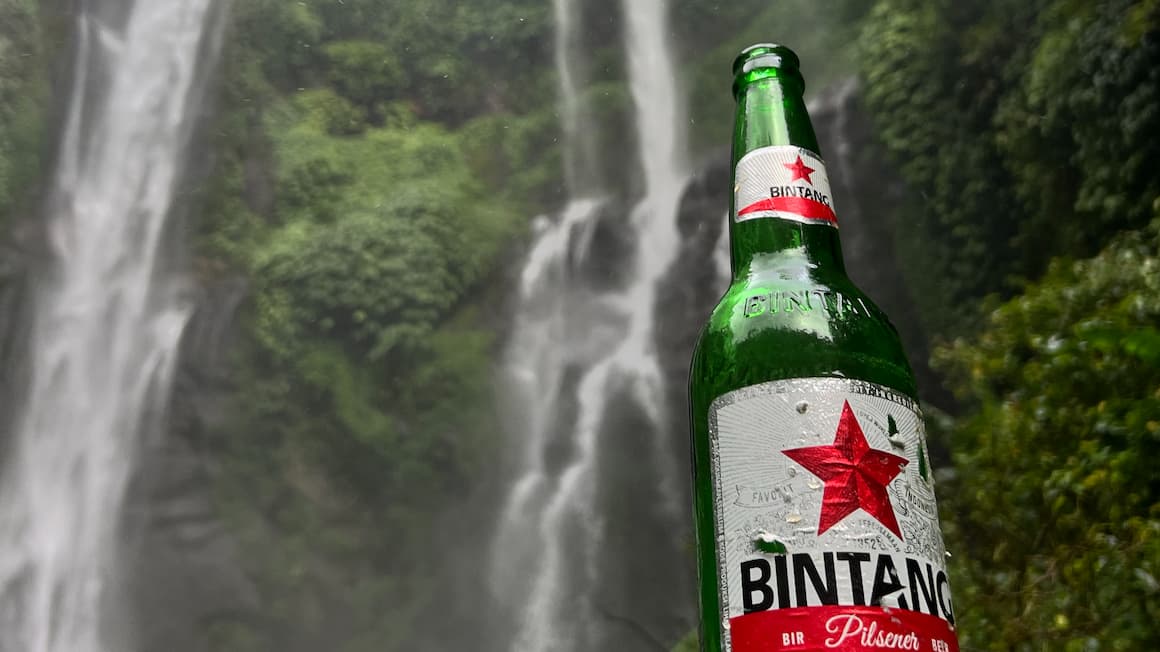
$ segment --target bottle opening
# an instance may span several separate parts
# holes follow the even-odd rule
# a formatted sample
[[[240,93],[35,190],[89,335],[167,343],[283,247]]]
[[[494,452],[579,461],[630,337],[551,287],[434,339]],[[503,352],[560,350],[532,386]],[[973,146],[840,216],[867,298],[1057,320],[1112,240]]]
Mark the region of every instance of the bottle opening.
[[[734,75],[740,74],[761,68],[789,68],[797,71],[801,65],[798,56],[789,47],[771,43],[761,43],[748,46],[738,55],[733,64],[733,71]]]
[[[735,59],[732,68],[734,79],[733,89],[735,96],[749,83],[768,78],[781,78],[796,83],[804,93],[804,81],[800,72],[800,59],[789,47],[772,43],[758,43],[745,48]]]

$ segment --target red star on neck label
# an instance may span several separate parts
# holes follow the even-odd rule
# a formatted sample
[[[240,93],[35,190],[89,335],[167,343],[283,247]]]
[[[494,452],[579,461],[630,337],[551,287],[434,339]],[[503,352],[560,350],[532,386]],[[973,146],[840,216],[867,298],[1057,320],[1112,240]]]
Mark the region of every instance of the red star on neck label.
[[[825,482],[818,532],[819,536],[860,508],[901,539],[900,528],[886,489],[890,482],[899,475],[908,463],[907,458],[871,448],[847,400],[842,411],[833,445],[784,450],[784,454]]]
[[[813,185],[810,175],[817,170],[806,166],[799,154],[794,163],[783,163],[782,165],[789,169],[792,175],[791,182],[801,179],[804,179],[808,184]]]

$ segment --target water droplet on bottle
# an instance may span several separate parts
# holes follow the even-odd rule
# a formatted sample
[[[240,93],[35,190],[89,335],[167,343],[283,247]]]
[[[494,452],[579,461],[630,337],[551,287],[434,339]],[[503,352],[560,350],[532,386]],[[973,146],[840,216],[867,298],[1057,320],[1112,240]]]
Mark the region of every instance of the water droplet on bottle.
[[[947,558],[951,558],[952,557],[952,553],[949,551],[944,551],[944,553]]]
[[[791,523],[797,523],[802,520],[802,516],[797,513],[792,513],[786,516],[786,522]]]
[[[790,466],[787,470],[787,474],[790,478],[795,477],[797,472],[795,468],[791,467]]]
[[[807,411],[809,406],[806,401],[801,401],[796,404],[795,408],[799,414],[803,414]]]
[[[722,621],[722,629],[726,631],[729,631],[731,626],[730,623],[730,619],[728,618],[723,618]]]
[[[774,534],[761,530],[755,534],[753,542],[754,548],[759,552],[775,554],[785,554],[787,551],[785,544],[780,541]]]
[[[820,489],[823,485],[819,480],[815,479],[811,479],[807,484],[812,489]]]

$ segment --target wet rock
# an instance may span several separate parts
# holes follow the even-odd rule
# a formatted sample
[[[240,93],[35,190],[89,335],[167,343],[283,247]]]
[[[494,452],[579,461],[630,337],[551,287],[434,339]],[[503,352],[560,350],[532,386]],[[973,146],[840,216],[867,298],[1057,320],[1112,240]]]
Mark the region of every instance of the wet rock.
[[[204,286],[182,344],[182,355],[170,410],[163,433],[157,433],[144,453],[140,472],[131,487],[126,519],[129,559],[124,560],[129,573],[129,593],[133,600],[133,629],[140,649],[173,652],[207,652],[214,649],[210,639],[214,631],[235,622],[249,622],[260,618],[260,604],[255,586],[244,573],[232,535],[213,500],[212,471],[215,462],[209,444],[226,414],[225,405],[233,388],[226,375],[226,356],[234,331],[234,316],[247,288],[240,279],[227,279]]]

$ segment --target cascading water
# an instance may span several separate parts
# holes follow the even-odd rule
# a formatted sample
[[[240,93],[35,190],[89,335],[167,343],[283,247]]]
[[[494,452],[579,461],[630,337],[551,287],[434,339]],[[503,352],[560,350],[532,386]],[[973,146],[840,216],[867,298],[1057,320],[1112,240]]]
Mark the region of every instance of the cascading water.
[[[610,359],[631,372],[637,399],[647,413],[659,436],[656,454],[667,457],[669,432],[664,416],[664,379],[654,337],[658,283],[669,272],[680,245],[676,216],[683,188],[689,175],[684,139],[684,116],[676,82],[677,77],[667,42],[666,2],[662,0],[624,0],[628,54],[628,73],[634,104],[645,195],[631,213],[638,241],[635,281],[625,294],[623,306],[630,316],[628,337]],[[665,475],[661,492],[671,500],[666,506],[675,514],[682,509],[674,475]],[[677,465],[674,459],[668,466],[676,471]]]
[[[125,13],[113,19],[107,3],[80,3],[76,63],[54,180],[45,209],[51,258],[33,279],[32,325],[26,351],[29,377],[13,426],[0,485],[0,647],[3,652],[123,652],[134,647],[117,607],[120,576],[122,506],[151,422],[167,406],[180,338],[191,309],[162,245],[210,69],[220,45],[223,8],[217,0],[140,0],[115,8]]]
[[[597,185],[590,125],[584,125],[577,69],[578,0],[556,0],[557,46],[567,179],[573,198],[555,221],[539,217],[537,237],[521,275],[520,300],[507,360],[512,415],[523,456],[502,512],[492,554],[491,589],[514,616],[517,634],[506,644],[518,652],[576,652],[608,648],[607,640],[614,637],[618,651],[655,648],[660,638],[674,633],[652,631],[655,619],[636,614],[625,602],[656,603],[670,585],[662,582],[612,589],[610,585],[631,583],[630,574],[611,568],[628,557],[608,540],[627,538],[602,507],[615,471],[631,453],[630,439],[610,435],[613,408],[627,399],[643,414],[652,440],[633,480],[642,496],[659,496],[637,522],[653,535],[635,544],[648,555],[653,542],[682,531],[684,467],[674,453],[674,434],[666,419],[663,376],[654,339],[658,283],[670,268],[680,244],[675,222],[677,207],[687,176],[680,98],[672,58],[668,50],[666,4],[663,0],[623,0],[629,79],[635,109],[644,195],[627,218],[637,247],[627,287],[601,291],[588,287],[576,267],[590,256],[591,235],[606,203]],[[630,628],[643,644],[609,632],[617,626]],[[679,577],[684,569],[667,567],[659,573]],[[679,599],[667,613],[683,612]]]

